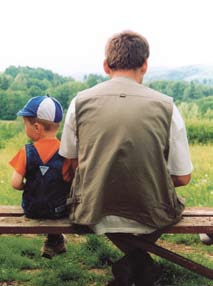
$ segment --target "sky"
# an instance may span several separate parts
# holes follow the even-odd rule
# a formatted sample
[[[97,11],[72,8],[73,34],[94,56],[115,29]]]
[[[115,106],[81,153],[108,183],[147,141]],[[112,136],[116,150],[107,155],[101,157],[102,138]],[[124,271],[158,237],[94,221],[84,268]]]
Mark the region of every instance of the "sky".
[[[213,14],[213,0],[95,0],[0,0],[0,72],[4,71],[9,65],[39,67],[51,70],[62,75],[72,75],[94,73],[103,74],[102,64],[104,57],[104,49],[107,39],[115,33],[125,30],[133,30],[146,37],[150,45],[149,67],[178,67],[198,64],[213,65]]]

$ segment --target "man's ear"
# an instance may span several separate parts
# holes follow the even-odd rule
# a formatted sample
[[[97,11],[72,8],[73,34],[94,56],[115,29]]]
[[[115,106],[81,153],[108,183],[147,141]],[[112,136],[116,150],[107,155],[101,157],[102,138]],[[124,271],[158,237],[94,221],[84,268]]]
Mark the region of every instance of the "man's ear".
[[[105,72],[105,73],[109,75],[110,73],[110,69],[108,65],[106,58],[103,63],[103,68]]]
[[[142,71],[143,75],[147,72],[148,66],[148,60],[146,59],[143,64],[141,68],[141,73]]]

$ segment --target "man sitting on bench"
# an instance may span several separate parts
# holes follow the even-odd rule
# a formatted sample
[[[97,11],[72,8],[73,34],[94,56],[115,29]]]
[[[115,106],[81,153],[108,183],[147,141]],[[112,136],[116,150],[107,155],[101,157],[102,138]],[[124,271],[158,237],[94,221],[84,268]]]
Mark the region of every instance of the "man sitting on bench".
[[[186,185],[190,180],[192,169],[192,165],[189,154],[189,149],[184,122],[177,108],[170,97],[148,88],[141,84],[147,69],[147,60],[149,56],[149,46],[147,40],[142,36],[132,31],[125,31],[113,36],[107,43],[105,52],[104,69],[111,79],[78,94],[72,101],[67,113],[59,152],[63,157],[79,159],[72,187],[70,220],[74,223],[88,225],[98,234],[105,233],[116,246],[125,253],[124,257],[112,265],[114,279],[109,285],[129,286],[133,284],[150,286],[154,283],[156,269],[150,256],[141,246],[141,241],[145,239],[153,242],[158,239],[163,228],[179,221],[184,207],[182,200],[176,194],[175,187]]]

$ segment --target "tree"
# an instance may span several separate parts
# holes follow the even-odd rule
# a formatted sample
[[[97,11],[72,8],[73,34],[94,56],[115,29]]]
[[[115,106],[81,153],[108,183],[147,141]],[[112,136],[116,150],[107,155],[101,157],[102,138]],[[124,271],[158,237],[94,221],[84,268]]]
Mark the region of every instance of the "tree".
[[[5,75],[0,75],[0,89],[7,90],[9,88],[10,84],[10,77]]]
[[[17,74],[18,74],[20,69],[14,66],[11,66],[7,68],[4,73],[7,75],[9,75],[13,77],[14,78],[15,78]]]
[[[71,81],[61,85],[54,89],[52,88],[48,90],[49,94],[58,99],[59,101],[62,105],[64,109],[67,109],[70,102],[73,97],[77,95],[78,92],[82,90],[87,88],[87,87],[86,83],[84,83],[76,81]]]
[[[197,86],[194,82],[190,82],[190,83],[186,88],[184,91],[183,98],[183,99],[187,101],[197,99],[203,96],[202,88],[198,85]]]
[[[16,113],[23,107],[26,102],[27,99],[20,93],[18,92],[0,92],[0,119],[7,120],[12,120],[16,119]]]
[[[85,81],[88,87],[91,87],[97,84],[107,80],[108,78],[109,77],[105,77],[101,75],[93,74],[88,74],[90,75],[86,75],[84,78],[84,82]]]
[[[178,106],[179,110],[181,113],[184,119],[193,119],[198,118],[200,117],[200,113],[198,105],[195,103],[189,103],[183,102],[179,105]]]
[[[45,93],[37,86],[31,86],[27,93],[29,97],[33,97],[45,95]]]

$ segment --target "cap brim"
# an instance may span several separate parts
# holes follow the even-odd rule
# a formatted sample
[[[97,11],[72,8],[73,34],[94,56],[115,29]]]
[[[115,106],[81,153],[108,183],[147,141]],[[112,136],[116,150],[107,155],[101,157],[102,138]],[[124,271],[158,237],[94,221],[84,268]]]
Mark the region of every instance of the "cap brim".
[[[33,116],[31,117],[35,116],[35,115],[28,111],[24,110],[20,110],[16,115],[19,116],[27,116],[25,117]]]

